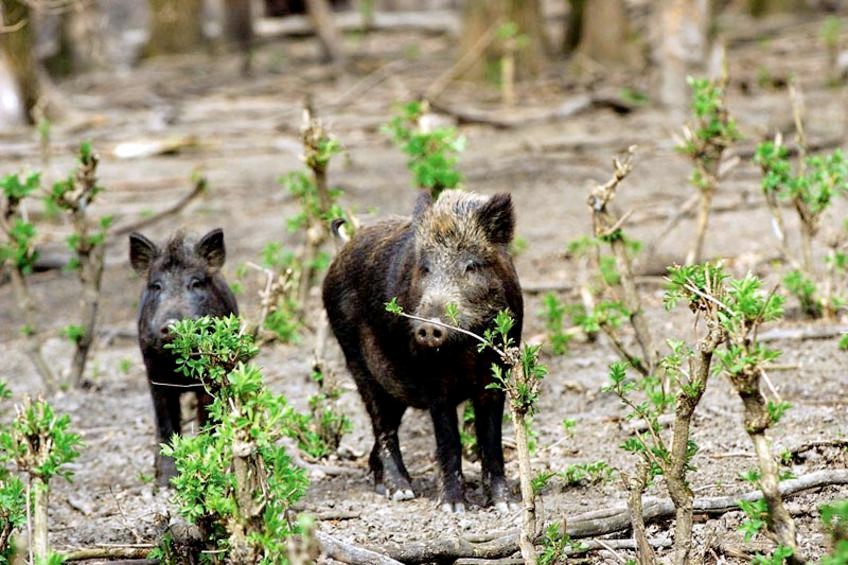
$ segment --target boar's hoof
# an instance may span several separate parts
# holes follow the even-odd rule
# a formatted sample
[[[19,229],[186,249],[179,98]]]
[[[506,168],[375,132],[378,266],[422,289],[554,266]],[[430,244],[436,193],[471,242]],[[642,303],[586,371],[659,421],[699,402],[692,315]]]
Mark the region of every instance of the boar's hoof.
[[[414,498],[414,492],[410,489],[404,489],[400,490],[396,490],[388,496],[391,500],[396,501],[410,500]]]
[[[413,499],[415,496],[410,483],[405,477],[397,477],[393,481],[391,477],[387,477],[385,481],[380,481],[375,483],[375,493],[382,495],[389,499],[396,501],[409,500]]]
[[[516,511],[521,507],[515,502],[502,500],[495,502],[494,507],[495,511],[499,513],[507,513]]]
[[[441,505],[441,510],[446,513],[452,513],[461,514],[465,513],[465,504],[462,502],[443,502]]]

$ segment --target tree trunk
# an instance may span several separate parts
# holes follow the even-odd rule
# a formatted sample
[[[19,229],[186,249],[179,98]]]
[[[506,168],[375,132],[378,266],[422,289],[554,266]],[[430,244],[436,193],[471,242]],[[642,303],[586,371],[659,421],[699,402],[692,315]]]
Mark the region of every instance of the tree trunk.
[[[203,42],[201,20],[202,0],[149,0],[150,18],[150,36],[144,53],[148,56],[188,52],[200,46]]]
[[[466,3],[463,19],[459,58],[461,59],[468,53],[480,49],[479,42],[486,37],[489,30],[510,22],[516,25],[518,34],[526,39],[515,53],[515,67],[519,79],[536,75],[540,72],[545,59],[547,46],[540,0],[474,0]],[[497,81],[501,75],[500,69],[504,52],[504,47],[496,34],[489,34],[492,38],[475,64],[469,66],[464,76],[473,79],[491,78]]]
[[[569,8],[569,13],[563,38],[563,52],[567,55],[573,53],[577,48],[580,43],[582,36],[582,30],[585,7],[587,0],[566,0]]]
[[[242,74],[246,75],[250,73],[252,66],[253,31],[252,12],[252,0],[225,0],[225,37],[227,42],[236,46],[242,56]]]
[[[641,63],[640,51],[629,28],[624,0],[593,0],[589,9],[583,10],[583,17],[578,48],[579,53],[594,62],[604,66],[637,66]]]
[[[0,0],[0,8],[3,18],[3,26],[8,29],[0,35],[0,50],[11,74],[20,102],[20,114],[29,123],[35,123],[31,112],[38,102],[41,96],[41,89],[38,66],[34,48],[35,32],[28,5],[21,0]]]
[[[671,109],[676,120],[682,120],[688,106],[689,92],[686,80],[687,76],[704,74],[708,50],[707,34],[710,18],[708,0],[661,0],[659,8],[659,35],[657,39],[656,56],[660,69],[660,75],[658,97],[659,101]]]

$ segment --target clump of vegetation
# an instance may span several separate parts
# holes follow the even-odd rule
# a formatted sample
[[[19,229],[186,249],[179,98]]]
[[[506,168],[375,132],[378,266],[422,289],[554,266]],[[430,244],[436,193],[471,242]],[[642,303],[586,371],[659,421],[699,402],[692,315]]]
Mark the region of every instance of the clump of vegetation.
[[[67,245],[74,254],[66,269],[77,271],[82,289],[82,310],[80,324],[69,326],[66,335],[75,343],[75,351],[71,366],[70,381],[77,386],[81,382],[93,339],[104,266],[105,243],[108,230],[112,224],[112,216],[103,216],[94,224],[88,216],[87,209],[104,189],[98,184],[96,175],[99,158],[89,143],[82,143],[79,153],[79,166],[73,174],[55,183],[47,196],[47,205],[63,212],[70,218],[74,231],[67,239]]]
[[[763,522],[781,544],[798,554],[791,518],[786,514],[778,488],[779,475],[776,463],[768,448],[764,433],[766,428],[777,421],[788,406],[780,402],[766,401],[759,390],[759,379],[765,364],[775,359],[779,353],[762,346],[756,339],[757,331],[762,324],[779,318],[782,314],[782,298],[772,293],[764,293],[759,280],[752,276],[732,280],[719,265],[707,264],[670,268],[665,303],[668,309],[683,301],[699,318],[705,332],[694,347],[675,341],[668,341],[670,352],[659,361],[657,374],[650,374],[636,380],[627,379],[627,364],[617,363],[610,367],[610,383],[605,389],[616,394],[631,410],[629,417],[646,423],[647,433],[638,432],[621,446],[640,457],[649,479],[662,474],[677,512],[675,524],[675,563],[687,563],[691,549],[692,507],[693,493],[685,477],[699,448],[689,439],[692,417],[707,387],[714,359],[728,376],[742,399],[746,415],[745,426],[754,443],[760,465],[758,484],[766,497],[761,513],[754,504],[749,509],[758,520],[764,512],[768,516]],[[674,418],[670,442],[664,436],[659,417],[673,408]]]
[[[775,232],[785,259],[793,268],[784,278],[784,286],[797,299],[804,314],[812,318],[834,318],[837,312],[845,306],[848,297],[839,291],[845,284],[848,271],[848,255],[845,251],[846,233],[834,234],[828,243],[826,274],[822,280],[813,261],[813,244],[821,228],[821,220],[836,198],[848,190],[848,159],[839,148],[828,155],[806,156],[800,102],[796,94],[794,99],[796,122],[800,127],[798,141],[801,155],[799,163],[793,170],[788,149],[783,145],[781,136],[758,145],[754,159],[764,172],[761,187],[774,220]],[[789,239],[779,202],[790,202],[799,220],[800,257],[796,258],[790,250]]]
[[[542,300],[543,308],[540,314],[544,321],[551,347],[553,355],[563,355],[568,352],[568,345],[573,338],[574,334],[565,327],[566,316],[568,308],[558,297],[555,293],[549,292],[544,295]]]
[[[6,237],[0,245],[0,263],[9,266],[16,295],[25,320],[22,332],[27,338],[27,352],[48,392],[53,392],[58,384],[54,369],[46,363],[41,353],[43,336],[36,323],[37,307],[29,290],[26,278],[34,269],[38,256],[35,246],[38,230],[25,211],[25,200],[42,193],[47,210],[66,214],[74,232],[66,238],[73,255],[66,268],[77,272],[82,290],[82,305],[79,323],[67,325],[61,333],[74,343],[75,349],[70,369],[69,382],[75,386],[81,383],[94,336],[102,276],[106,237],[113,220],[109,215],[94,221],[89,217],[88,209],[103,189],[97,182],[96,172],[99,159],[89,143],[83,143],[80,148],[78,168],[65,179],[55,182],[49,191],[41,191],[41,174],[33,172],[25,176],[13,174],[0,178],[0,187],[5,198],[0,211],[0,229]]]
[[[70,420],[68,416],[56,414],[51,405],[43,400],[26,399],[22,404],[17,406],[15,418],[0,431],[0,515],[2,519],[0,526],[0,556],[8,562],[14,551],[11,541],[13,532],[28,522],[31,534],[29,551],[31,563],[53,563],[60,562],[50,550],[48,542],[48,515],[50,484],[55,476],[70,480],[73,474],[66,466],[77,458],[82,444],[79,435],[69,431]],[[10,472],[7,465],[14,464],[18,472],[28,477],[26,487],[17,474]],[[3,384],[0,388],[0,397],[7,399],[11,395]]]
[[[171,445],[163,446],[163,453],[173,457],[179,474],[173,481],[179,512],[186,520],[200,528],[205,545],[197,551],[214,550],[222,560],[241,563],[276,563],[285,552],[287,540],[301,531],[290,507],[303,496],[308,482],[303,471],[295,465],[279,439],[293,436],[304,450],[314,447],[304,436],[300,416],[289,406],[285,397],[273,394],[263,386],[261,370],[249,360],[258,352],[251,335],[242,329],[238,317],[179,321],[173,328],[175,338],[170,345],[186,377],[200,380],[214,398],[210,411],[210,423],[195,436],[175,436]]]
[[[330,262],[330,255],[323,249],[329,239],[331,222],[343,219],[349,228],[356,224],[337,202],[343,191],[328,187],[327,172],[331,159],[342,151],[339,141],[326,131],[320,121],[314,118],[306,111],[303,131],[304,161],[309,171],[293,171],[280,177],[279,182],[300,205],[299,212],[285,222],[289,233],[301,233],[303,238],[301,249],[296,253],[275,242],[266,245],[262,253],[261,268],[267,276],[266,285],[261,293],[262,311],[257,327],[266,330],[266,337],[272,337],[286,343],[297,342],[305,322],[309,293],[318,281],[318,275],[327,268]]]
[[[458,156],[465,148],[465,138],[457,133],[456,129],[449,127],[429,128],[423,120],[429,109],[426,101],[414,101],[401,106],[398,113],[383,129],[408,157],[407,166],[413,176],[413,183],[417,188],[429,190],[435,200],[443,190],[461,187],[462,176],[457,168]]]
[[[694,167],[690,180],[698,192],[699,200],[696,234],[691,247],[686,257],[686,264],[693,264],[703,262],[703,251],[712,201],[719,185],[719,167],[724,151],[742,137],[734,120],[729,115],[724,101],[727,78],[727,74],[719,80],[713,80],[689,77],[688,82],[692,90],[692,108],[694,123],[683,130],[683,139],[676,149],[692,159]]]
[[[829,554],[822,559],[821,565],[837,565],[848,563],[848,500],[843,500],[824,505],[820,509],[821,519],[824,525],[825,531],[829,534],[831,546]]]

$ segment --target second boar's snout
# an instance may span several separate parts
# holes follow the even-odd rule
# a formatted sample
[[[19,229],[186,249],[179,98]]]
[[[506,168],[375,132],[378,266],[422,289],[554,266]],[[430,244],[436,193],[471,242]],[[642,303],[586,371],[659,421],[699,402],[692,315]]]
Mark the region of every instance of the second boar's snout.
[[[419,322],[414,329],[415,339],[420,346],[431,348],[436,348],[442,345],[446,341],[448,330],[442,326],[431,322]]]
[[[175,318],[169,318],[160,326],[159,331],[161,338],[166,339],[172,337],[171,326],[179,320]]]

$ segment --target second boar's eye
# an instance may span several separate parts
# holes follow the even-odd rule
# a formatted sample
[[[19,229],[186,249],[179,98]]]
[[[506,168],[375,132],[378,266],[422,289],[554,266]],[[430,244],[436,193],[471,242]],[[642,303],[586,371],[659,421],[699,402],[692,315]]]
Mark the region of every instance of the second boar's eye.
[[[469,261],[465,266],[465,273],[468,274],[474,273],[478,271],[481,267],[480,263],[479,263],[475,261]]]
[[[190,282],[190,288],[194,290],[199,289],[205,286],[205,281],[201,279],[197,278],[192,278]]]
[[[153,292],[158,292],[162,290],[163,286],[161,282],[159,281],[153,281],[148,284],[148,289]]]

